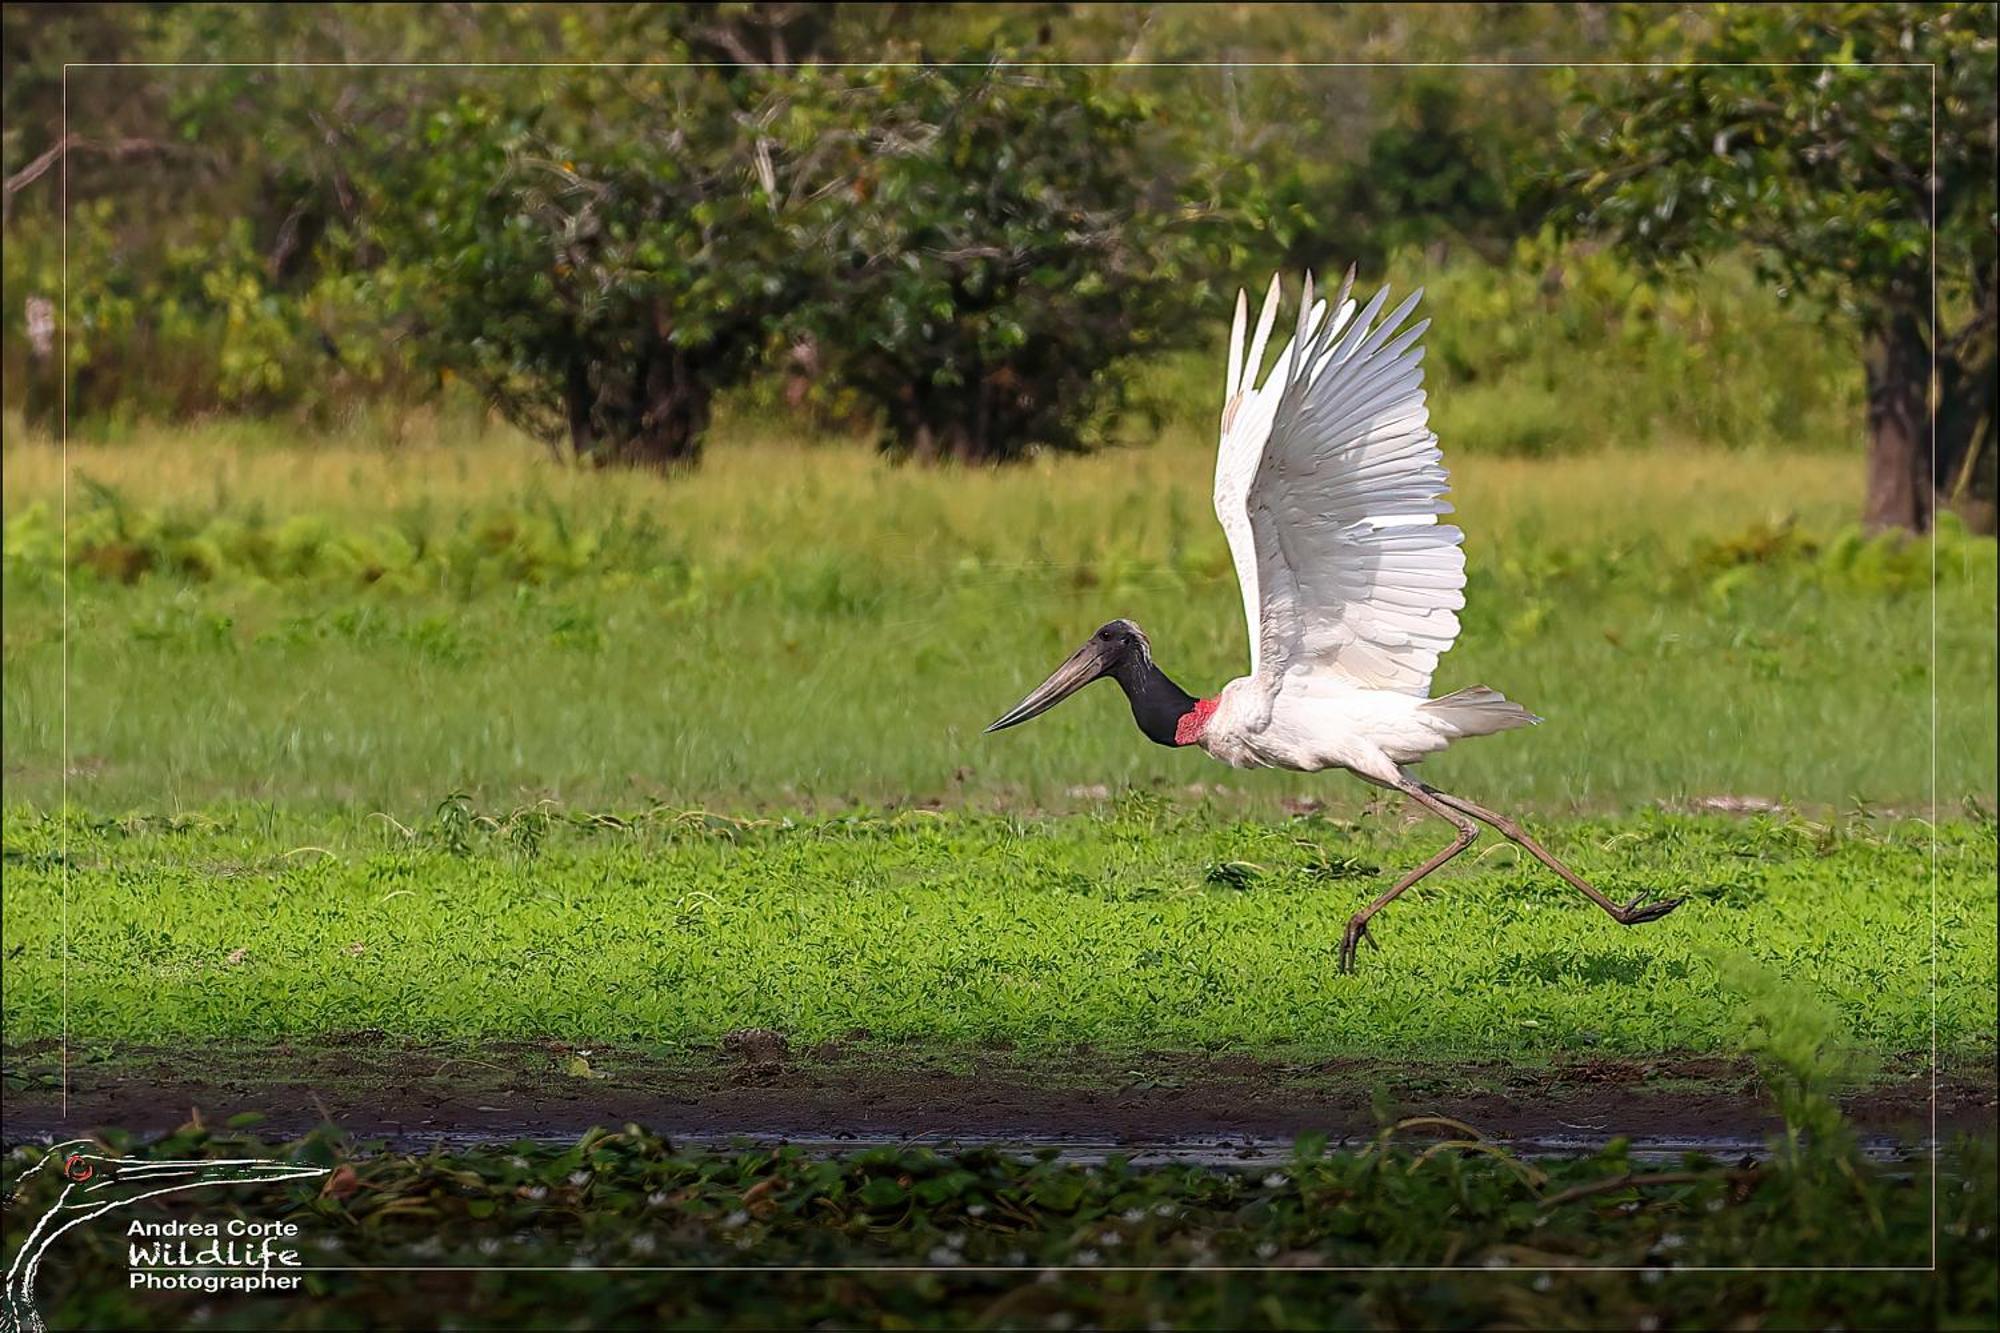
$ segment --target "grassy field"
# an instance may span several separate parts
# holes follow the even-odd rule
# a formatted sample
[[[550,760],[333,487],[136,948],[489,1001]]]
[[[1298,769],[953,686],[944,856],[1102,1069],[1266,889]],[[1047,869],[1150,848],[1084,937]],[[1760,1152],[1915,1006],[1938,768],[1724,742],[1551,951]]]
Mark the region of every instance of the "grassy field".
[[[1549,716],[1537,730],[1468,744],[1426,767],[1433,783],[1551,820],[1554,846],[1617,894],[1691,895],[1675,918],[1627,934],[1496,839],[1391,912],[1361,987],[1333,975],[1344,918],[1442,836],[1345,776],[1242,773],[1142,742],[1107,686],[1030,727],[988,738],[979,730],[1104,617],[1135,616],[1183,682],[1206,691],[1242,670],[1240,609],[1223,541],[1206,509],[1207,444],[1173,432],[1157,448],[984,474],[895,468],[853,450],[747,438],[695,475],[668,479],[553,470],[516,440],[417,421],[399,449],[285,444],[252,427],[162,433],[70,450],[68,589],[61,577],[62,460],[43,442],[9,448],[5,580],[8,907],[20,925],[5,1006],[10,1039],[53,1031],[61,871],[70,879],[72,1033],[274,1038],[370,1027],[413,1034],[687,1041],[759,1023],[807,1037],[859,1026],[905,1039],[1489,1050],[1600,1040],[1618,1049],[1723,1049],[1733,1038],[1719,961],[1743,951],[1838,1005],[1864,1045],[1912,1051],[1928,1040],[1930,828],[1935,763],[1946,1042],[1990,1044],[1994,757],[1994,545],[1946,528],[1935,543],[1864,542],[1846,526],[1856,468],[1835,456],[1668,449],[1537,463],[1475,456],[1456,469],[1471,570],[1465,633],[1437,686],[1490,682]],[[1744,801],[1790,804],[1751,821],[1658,814]],[[61,824],[65,699],[72,820]]]
[[[983,738],[978,731],[1102,620],[1126,614],[1150,629],[1163,666],[1194,691],[1210,692],[1245,669],[1244,626],[1223,540],[1208,511],[1209,444],[1184,431],[1149,449],[978,475],[895,469],[853,450],[756,441],[718,449],[699,475],[672,479],[555,472],[516,440],[412,439],[401,449],[279,446],[263,432],[223,427],[71,449],[68,679],[63,678],[59,458],[32,440],[8,449],[4,703],[10,796],[44,809],[60,796],[65,697],[70,797],[90,810],[172,812],[238,799],[419,817],[454,789],[493,809],[549,798],[577,807],[703,804],[732,812],[940,802],[1006,810],[1069,806],[1100,789],[1191,786],[1263,809],[1306,796],[1352,807],[1366,794],[1340,775],[1243,774],[1143,743],[1108,686],[1024,730]],[[1599,813],[1718,796],[1928,812],[1933,780],[1942,810],[1995,794],[1994,545],[1946,531],[1930,546],[1862,541],[1850,528],[1859,466],[1838,456],[1668,449],[1540,462],[1475,457],[1455,461],[1471,578],[1464,633],[1436,687],[1490,683],[1549,718],[1537,731],[1469,744],[1427,766],[1429,780],[1501,806]]]
[[[1789,1125],[1762,1169],[1694,1159],[1636,1186],[1621,1142],[1582,1160],[1534,1163],[1487,1142],[1305,1145],[1285,1168],[1092,1166],[973,1150],[700,1153],[640,1131],[410,1156],[320,1136],[284,1149],[348,1168],[335,1187],[258,1205],[302,1223],[314,1265],[907,1264],[926,1271],[786,1275],[322,1273],[292,1302],[130,1296],[114,1231],[81,1233],[43,1280],[58,1326],[201,1319],[214,1328],[394,1323],[417,1300],[472,1326],[790,1323],[1271,1327],[1614,1324],[1622,1326],[1985,1326],[1995,1308],[1990,1133],[1947,1148],[1934,1275],[1717,1280],[1675,1266],[1930,1262],[1927,1170],[1859,1157],[1835,1104],[1904,1133],[1926,1113],[1933,1017],[1959,1125],[1979,1123],[1995,1026],[1995,546],[1947,526],[1934,544],[1863,540],[1851,527],[1859,467],[1833,454],[1663,446],[1542,461],[1482,456],[1454,460],[1471,577],[1464,635],[1436,684],[1498,686],[1550,720],[1427,764],[1430,781],[1530,817],[1553,848],[1615,895],[1687,895],[1676,914],[1628,932],[1493,838],[1386,912],[1356,977],[1334,968],[1342,923],[1392,875],[1442,845],[1441,829],[1345,777],[1238,772],[1142,742],[1108,686],[1002,737],[979,731],[1104,618],[1138,618],[1170,673],[1204,694],[1243,670],[1244,627],[1224,544],[1208,512],[1209,441],[1171,429],[1156,447],[983,474],[893,468],[852,448],[766,440],[740,422],[699,474],[667,479],[556,470],[516,438],[413,419],[390,447],[223,424],[71,449],[64,565],[63,459],[16,430],[5,455],[5,1032],[9,1097],[51,1125],[73,1090],[156,1130],[197,1117],[150,1153],[241,1151],[200,1127],[316,1099],[329,1078],[361,1109],[393,1083],[398,1129],[449,1130],[439,1098],[546,1128],[650,1097],[662,1116],[834,1105],[851,1120],[893,1094],[907,1133],[954,1135],[953,1105],[1007,1103],[1093,1105],[1116,1126],[1141,1107],[1173,1136],[1240,1092],[1311,1124],[1397,1099],[1583,1110],[1602,1134],[1639,1133],[1676,1096],[1702,1126]],[[1014,1274],[1012,1268],[1399,1263],[1540,1269],[1617,1265],[1644,1271],[1402,1279],[1396,1275]],[[728,1053],[750,1037],[796,1054],[761,1064]]]
[[[1829,1005],[1845,1043],[1888,1055],[1927,1050],[1932,1016],[1931,854],[1937,852],[1938,1038],[1950,1052],[1991,1051],[1995,984],[1994,838],[1991,821],[1926,824],[1656,815],[1559,823],[1551,845],[1621,900],[1642,889],[1689,899],[1673,917],[1628,931],[1503,843],[1437,876],[1388,911],[1356,977],[1335,969],[1342,926],[1394,869],[1416,863],[1444,836],[1386,805],[1351,819],[1250,819],[1137,795],[1091,816],[1056,819],[943,814],[738,821],[659,810],[617,817],[531,807],[492,816],[453,803],[412,829],[385,819],[310,819],[239,807],[176,820],[59,820],[16,810],[5,825],[10,947],[4,1028],[16,1042],[59,1032],[65,867],[69,891],[68,1036],[81,1052],[133,1042],[316,1042],[374,1030],[414,1041],[521,1039],[712,1048],[734,1029],[766,1027],[808,1044],[865,1028],[878,1042],[1055,1051],[1083,1042],[1111,1052],[1165,1049],[1395,1056],[1413,1061],[1742,1049],[1751,992],[1773,988]]]

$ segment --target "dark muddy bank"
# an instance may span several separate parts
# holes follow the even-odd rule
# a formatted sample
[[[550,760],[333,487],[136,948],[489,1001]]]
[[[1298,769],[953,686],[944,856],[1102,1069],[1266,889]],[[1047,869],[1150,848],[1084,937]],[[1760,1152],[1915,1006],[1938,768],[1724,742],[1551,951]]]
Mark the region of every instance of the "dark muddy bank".
[[[1307,1133],[1338,1143],[1371,1137],[1388,1118],[1440,1114],[1522,1147],[1589,1150],[1622,1135],[1641,1147],[1758,1145],[1782,1123],[1749,1062],[1715,1057],[1597,1058],[1532,1065],[1471,1061],[1418,1065],[1369,1059],[1285,1060],[1193,1053],[1019,1055],[1011,1052],[886,1047],[858,1039],[795,1051],[774,1033],[735,1033],[720,1049],[658,1052],[527,1043],[425,1048],[362,1032],[317,1046],[130,1048],[94,1057],[71,1048],[67,1065],[50,1042],[6,1052],[7,1140],[83,1134],[102,1127],[157,1134],[196,1119],[217,1126],[251,1115],[261,1135],[295,1134],[328,1122],[356,1138],[461,1143],[571,1137],[592,1126],[637,1123],[692,1145],[744,1139],[830,1146],[901,1141],[1050,1143],[1176,1156],[1256,1154]],[[1990,1061],[1941,1069],[1935,1093],[1927,1056],[1884,1060],[1874,1077],[1844,1092],[1840,1102],[1857,1129],[1881,1145],[1992,1128],[1997,1103]]]

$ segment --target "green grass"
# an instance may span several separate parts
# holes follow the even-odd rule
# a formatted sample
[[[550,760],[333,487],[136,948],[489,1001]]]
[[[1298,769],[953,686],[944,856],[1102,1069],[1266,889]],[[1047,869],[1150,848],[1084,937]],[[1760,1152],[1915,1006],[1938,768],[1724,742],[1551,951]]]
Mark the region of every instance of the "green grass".
[[[978,731],[1103,617],[1137,616],[1176,675],[1204,691],[1242,670],[1236,587],[1205,501],[1205,445],[1178,435],[1156,449],[986,475],[892,469],[853,451],[752,441],[691,478],[555,473],[508,440],[419,439],[399,454],[328,442],[308,451],[221,427],[71,453],[68,721],[70,829],[71,1034],[271,1038],[375,1027],[410,1036],[563,1035],[589,1041],[694,1042],[754,1024],[810,1039],[861,1026],[891,1038],[1369,1050],[1730,1049],[1739,1036],[1719,960],[1742,950],[1840,1007],[1858,1042],[1900,1052],[1928,1045],[1929,836],[1921,824],[1854,820],[1856,807],[1930,813],[1934,682],[1943,849],[1943,1035],[1963,1047],[1990,1031],[1993,826],[1982,810],[1994,793],[1993,545],[1948,529],[1930,546],[1862,541],[1843,526],[1852,469],[1838,458],[1697,451],[1597,455],[1556,465],[1476,458],[1458,470],[1472,571],[1465,634],[1437,684],[1494,683],[1551,718],[1539,730],[1465,745],[1426,767],[1435,783],[1552,820],[1551,841],[1615,893],[1693,894],[1674,918],[1627,934],[1503,845],[1483,850],[1391,911],[1361,983],[1333,975],[1341,924],[1364,898],[1442,841],[1435,827],[1401,825],[1343,775],[1243,774],[1141,741],[1108,687],[1004,737]],[[29,443],[9,451],[5,632],[10,932],[25,951],[10,968],[6,1028],[14,1041],[53,1031],[57,961],[63,597],[57,459]],[[1645,813],[1721,795],[1797,802],[1810,814],[1737,822]],[[435,814],[455,788],[505,828]],[[578,827],[577,810],[640,811],[630,829]],[[1317,798],[1333,818],[1292,819],[1280,802]],[[824,817],[926,804],[954,813]],[[676,817],[695,806],[765,819]],[[1935,588],[1939,673],[1928,670]]]
[[[1928,1050],[1932,1029],[1930,828],[1920,823],[1663,816],[1565,822],[1550,831],[1551,847],[1614,894],[1688,895],[1676,914],[1628,932],[1504,845],[1480,850],[1389,908],[1357,978],[1335,971],[1343,922],[1394,873],[1438,846],[1442,831],[1383,807],[1354,820],[1252,820],[1135,795],[1102,814],[1058,820],[931,814],[742,822],[661,810],[620,819],[532,807],[493,819],[454,802],[415,829],[377,818],[300,819],[263,807],[174,820],[73,820],[66,831],[56,819],[17,808],[7,816],[8,1039],[55,1035],[61,1014],[63,869],[68,878],[68,1037],[73,1044],[313,1038],[374,1028],[416,1040],[532,1037],[656,1046],[713,1042],[735,1027],[766,1026],[808,1043],[866,1027],[880,1040],[1047,1050],[1082,1041],[1120,1050],[1194,1048],[1415,1056],[1742,1049],[1745,959],[1837,1015],[1851,1042],[1880,1053]],[[1949,1050],[1990,1050],[1996,976],[1993,824],[1954,820],[1937,829],[1938,1037]]]
[[[56,1030],[60,799],[70,798],[70,1034],[80,1039],[275,1037],[377,1027],[406,1036],[566,1035],[589,1041],[690,1042],[761,1024],[807,1039],[860,1026],[892,1038],[1366,1050],[1731,1049],[1735,1000],[1716,969],[1739,950],[1839,1006],[1857,1041],[1884,1051],[1928,1046],[1929,832],[1934,759],[1944,853],[1940,1032],[1960,1048],[1991,1040],[1994,745],[1994,545],[1948,528],[1930,544],[1863,541],[1847,527],[1855,469],[1828,455],[1689,450],[1599,454],[1556,464],[1476,457],[1456,472],[1472,572],[1464,634],[1437,687],[1492,683],[1550,718],[1537,730],[1467,744],[1425,767],[1432,782],[1543,819],[1553,845],[1613,891],[1693,895],[1678,915],[1628,934],[1503,845],[1483,850],[1391,911],[1359,983],[1333,973],[1341,924],[1365,898],[1443,841],[1432,826],[1401,827],[1344,775],[1245,774],[1143,743],[1108,686],[1005,736],[978,731],[1104,617],[1139,618],[1171,672],[1205,692],[1241,671],[1243,627],[1226,551],[1206,507],[1207,443],[1171,431],[1157,448],[984,474],[892,468],[856,450],[747,439],[693,477],[557,472],[511,437],[473,438],[420,420],[396,452],[330,439],[305,448],[237,424],[54,452],[33,440],[9,448],[4,589],[10,1041]],[[1807,817],[1681,820],[1657,812],[1723,795],[1793,802]],[[639,812],[631,828],[578,826],[578,810]],[[70,475],[67,589],[58,500]],[[1304,796],[1332,817],[1290,818]],[[697,806],[752,820],[674,816]]]
[[[69,798],[92,810],[201,808],[231,799],[414,816],[454,787],[496,807],[547,797],[580,804],[702,803],[732,810],[826,809],[930,801],[1006,809],[1076,805],[1076,789],[1190,786],[1267,812],[1302,795],[1351,806],[1366,794],[1345,776],[1239,772],[1142,742],[1109,685],[1004,737],[978,732],[1103,619],[1127,614],[1149,628],[1164,666],[1191,689],[1209,693],[1245,669],[1244,629],[1227,553],[1206,501],[1211,448],[1198,434],[1171,430],[1156,448],[988,474],[892,468],[854,449],[749,440],[719,447],[700,475],[668,479],[556,472],[515,439],[414,436],[400,452],[333,441],[293,448],[254,428],[227,425],[71,450],[68,679],[64,680],[59,458],[41,442],[8,449],[4,707],[10,794],[46,808],[63,794],[66,700]],[[1850,528],[1859,470],[1831,455],[1668,449],[1563,460],[1462,459],[1454,472],[1471,573],[1464,633],[1435,687],[1490,683],[1549,718],[1537,731],[1470,743],[1426,765],[1429,780],[1503,807],[1602,812],[1719,795],[1928,811],[1934,774],[1942,808],[1995,794],[1994,545],[1947,529],[1937,547],[1935,676],[1930,546],[1862,541]]]

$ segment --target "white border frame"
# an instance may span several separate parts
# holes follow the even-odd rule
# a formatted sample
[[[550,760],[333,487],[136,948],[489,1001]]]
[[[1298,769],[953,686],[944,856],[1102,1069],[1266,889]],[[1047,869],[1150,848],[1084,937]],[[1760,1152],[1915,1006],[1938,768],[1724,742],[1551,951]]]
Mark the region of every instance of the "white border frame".
[[[304,1273],[897,1273],[1446,1273],[1934,1273],[1938,1270],[1938,883],[1938,528],[1932,519],[1930,535],[1930,1263],[1926,1265],[1729,1265],[1725,1267],[1657,1267],[1653,1265],[1572,1265],[1478,1269],[1464,1265],[916,1265],[617,1265],[613,1267],[537,1267],[533,1265],[337,1265],[299,1269]],[[62,65],[62,369],[62,692],[62,1026],[62,1118],[70,1106],[70,591],[70,93],[70,70],[232,70],[290,68],[345,70],[563,70],[679,70],[709,67],[699,60],[357,60],[86,60]],[[1930,166],[1926,181],[1938,175],[1938,66],[1929,60],[1832,63],[1816,60],[1355,60],[1023,60],[1015,68],[1184,68],[1192,70],[1688,70],[1692,68],[1884,68],[1930,70]],[[1926,405],[1935,391],[1938,374],[1938,195],[1930,191],[1930,381],[1926,386]],[[988,68],[988,62],[921,62],[917,60],[833,60],[817,68]],[[1929,410],[1932,473],[1938,459],[1938,413]]]

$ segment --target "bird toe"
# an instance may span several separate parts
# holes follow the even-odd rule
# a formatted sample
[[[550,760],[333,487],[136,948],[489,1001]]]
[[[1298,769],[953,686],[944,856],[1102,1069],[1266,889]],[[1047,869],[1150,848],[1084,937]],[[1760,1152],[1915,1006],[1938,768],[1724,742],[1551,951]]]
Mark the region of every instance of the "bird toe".
[[[1621,920],[1628,926],[1656,920],[1670,913],[1685,900],[1678,898],[1647,902],[1645,895],[1641,895],[1626,905]]]

